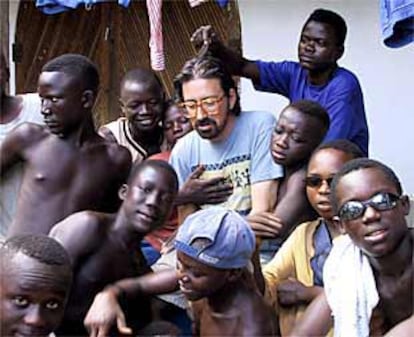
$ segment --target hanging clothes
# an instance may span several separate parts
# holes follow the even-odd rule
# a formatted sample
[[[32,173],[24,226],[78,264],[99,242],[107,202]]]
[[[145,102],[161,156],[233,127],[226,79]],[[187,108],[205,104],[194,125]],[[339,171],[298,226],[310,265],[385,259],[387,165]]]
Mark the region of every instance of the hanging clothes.
[[[383,40],[385,45],[389,47],[395,48],[404,46],[414,41],[414,0],[380,0],[380,15]]]
[[[162,19],[162,0],[148,0],[146,1],[150,27],[150,42],[149,40],[151,68],[156,71],[161,71],[165,69],[165,59],[163,47]]]
[[[36,7],[44,13],[49,15],[58,14],[70,10],[78,8],[78,6],[83,5],[87,8],[91,8],[94,5],[101,2],[107,2],[110,0],[36,0]],[[131,0],[117,0],[118,4],[124,7],[128,7]]]

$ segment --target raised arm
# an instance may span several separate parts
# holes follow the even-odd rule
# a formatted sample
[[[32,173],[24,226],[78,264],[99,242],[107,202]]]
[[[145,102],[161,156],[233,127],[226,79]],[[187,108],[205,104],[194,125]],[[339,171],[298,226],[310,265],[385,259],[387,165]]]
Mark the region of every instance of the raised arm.
[[[104,126],[101,126],[98,131],[99,135],[103,137],[105,139],[109,141],[117,143],[117,140],[113,134],[109,129]]]
[[[333,322],[331,315],[331,311],[324,292],[315,298],[305,311],[304,315],[298,324],[294,328],[291,333],[291,337],[308,336],[306,337],[317,336],[325,336],[329,330],[332,326]]]
[[[192,35],[191,40],[200,53],[209,51],[214,56],[222,60],[226,65],[231,74],[248,78],[255,82],[259,82],[260,78],[259,69],[255,62],[244,58],[243,56],[227,47],[219,39],[211,26],[200,26]]]

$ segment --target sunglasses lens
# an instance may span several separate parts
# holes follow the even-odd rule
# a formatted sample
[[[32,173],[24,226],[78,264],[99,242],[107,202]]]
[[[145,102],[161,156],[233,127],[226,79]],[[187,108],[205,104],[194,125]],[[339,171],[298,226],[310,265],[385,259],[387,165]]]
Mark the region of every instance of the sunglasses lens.
[[[306,185],[310,187],[317,187],[321,185],[322,181],[323,180],[319,177],[315,176],[308,176],[310,177],[306,177],[305,180]]]
[[[349,201],[343,205],[339,212],[339,216],[341,220],[346,221],[353,220],[359,217],[363,214],[365,207],[361,202],[355,201]]]
[[[370,203],[375,209],[382,211],[388,210],[393,208],[396,204],[396,200],[398,200],[398,197],[388,193],[379,193],[372,197]]]

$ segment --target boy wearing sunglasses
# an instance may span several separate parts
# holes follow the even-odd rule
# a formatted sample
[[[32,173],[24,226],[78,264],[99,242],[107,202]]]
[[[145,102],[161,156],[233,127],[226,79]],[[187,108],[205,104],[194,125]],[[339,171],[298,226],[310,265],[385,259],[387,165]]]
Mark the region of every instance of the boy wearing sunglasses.
[[[279,323],[282,337],[290,334],[291,330],[302,315],[307,306],[317,295],[323,291],[322,268],[332,246],[332,239],[340,234],[333,221],[334,214],[329,200],[330,192],[330,185],[333,177],[346,162],[363,155],[358,147],[347,140],[336,140],[319,146],[313,153],[309,161],[305,179],[306,193],[310,203],[319,216],[317,220],[305,222],[298,226],[287,239],[273,258],[263,269],[263,276],[257,274],[259,283],[263,285],[263,277],[266,285],[266,295],[274,305],[279,318]]]
[[[367,159],[357,159],[346,164],[335,177],[332,183],[332,205],[337,217],[337,221],[346,234],[335,240],[331,253],[326,262],[324,272],[325,290],[309,307],[300,325],[295,328],[294,335],[323,335],[333,322],[335,336],[355,336],[382,335],[401,322],[413,315],[413,232],[408,229],[405,217],[409,210],[409,202],[407,197],[402,195],[401,185],[393,170],[378,161]]]

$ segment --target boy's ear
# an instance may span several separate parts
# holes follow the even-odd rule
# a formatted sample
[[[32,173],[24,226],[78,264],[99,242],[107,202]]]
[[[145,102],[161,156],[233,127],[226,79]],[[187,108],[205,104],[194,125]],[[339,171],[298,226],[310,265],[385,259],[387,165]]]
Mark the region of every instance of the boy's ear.
[[[242,273],[242,269],[238,268],[240,269],[231,269],[228,271],[227,280],[230,282],[234,282],[238,280],[241,277]]]
[[[344,46],[342,45],[337,47],[336,56],[336,60],[338,60],[343,56],[344,52]]]
[[[410,209],[410,200],[408,196],[407,195],[403,195],[402,197],[401,195],[401,204],[403,208],[404,214],[406,217],[409,213]]]
[[[339,217],[338,216],[334,216],[332,219],[333,223],[339,230],[341,234],[345,234],[346,232],[346,231]]]
[[[93,107],[95,99],[95,93],[91,90],[85,90],[82,95],[82,99],[81,97],[83,107],[89,109],[90,109]]]
[[[231,110],[233,109],[235,105],[237,100],[237,96],[236,92],[234,88],[230,88],[229,93],[229,109]]]
[[[118,195],[121,200],[125,200],[126,198],[126,197],[128,190],[128,185],[126,184],[124,184],[119,188]]]

